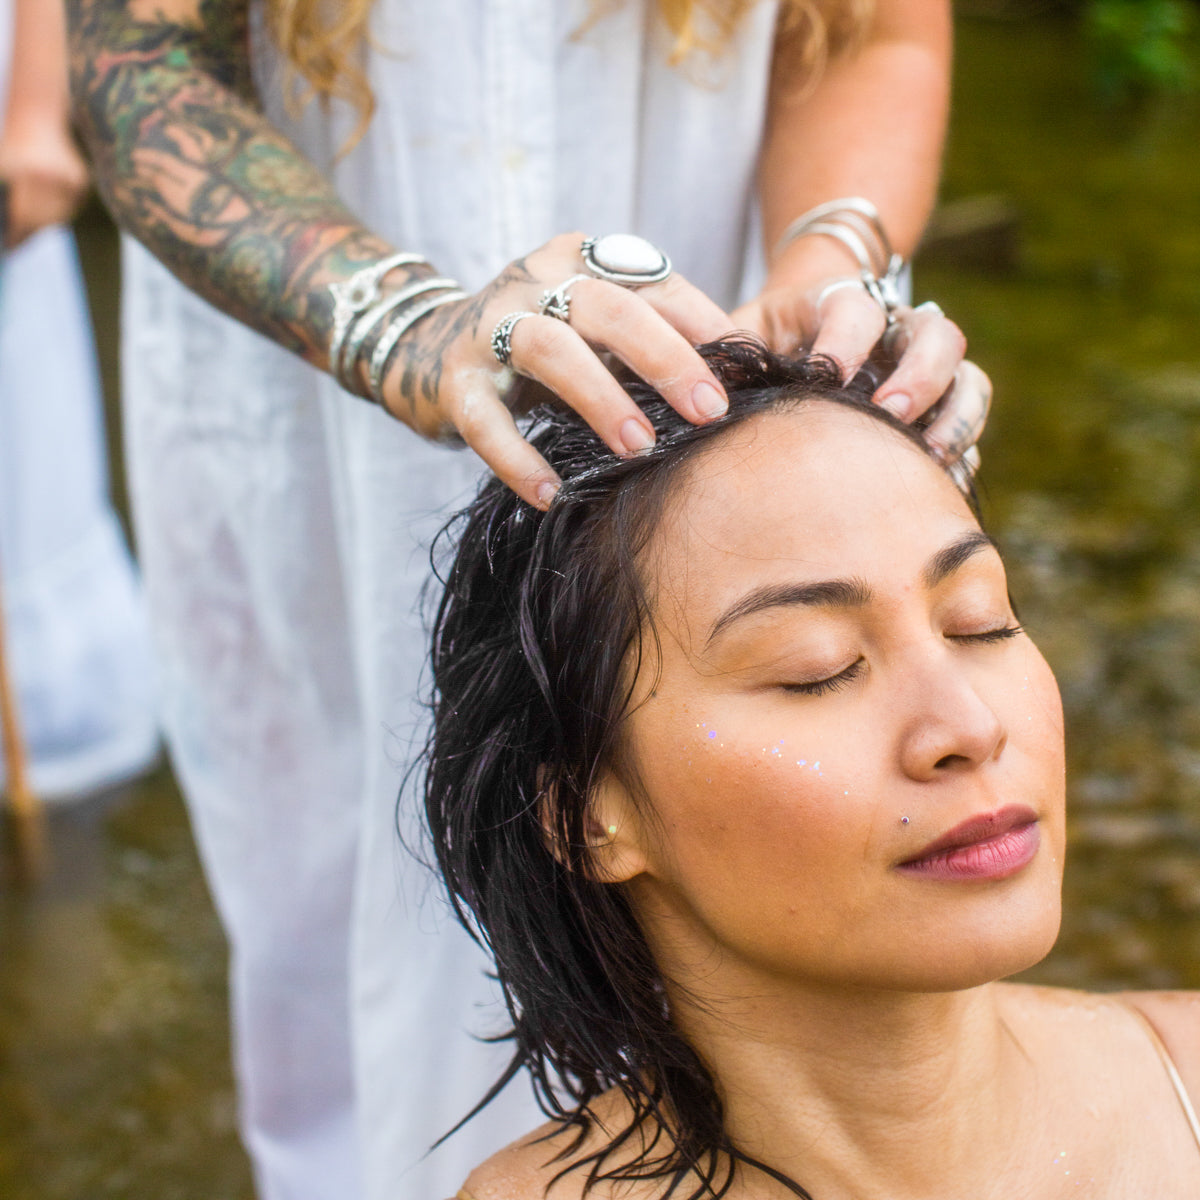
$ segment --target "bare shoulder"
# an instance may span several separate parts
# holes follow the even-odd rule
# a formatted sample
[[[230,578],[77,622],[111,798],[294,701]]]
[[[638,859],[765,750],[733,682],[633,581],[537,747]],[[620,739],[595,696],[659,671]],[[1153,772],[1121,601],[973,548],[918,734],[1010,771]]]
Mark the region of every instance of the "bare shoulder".
[[[457,1200],[583,1200],[586,1169],[572,1169],[574,1165],[608,1144],[611,1130],[622,1128],[629,1119],[627,1102],[616,1092],[611,1092],[592,1102],[588,1109],[590,1120],[581,1138],[579,1127],[555,1121],[549,1122],[495,1154],[470,1173]],[[588,1200],[618,1200],[640,1200],[643,1190],[637,1184],[608,1185],[601,1183],[588,1192]],[[654,1194],[652,1186],[646,1194]]]
[[[1120,999],[1142,1013],[1150,1022],[1165,1045],[1193,1101],[1200,1102],[1200,992],[1178,991],[1132,992],[1121,994]]]
[[[1060,1056],[1073,1047],[1089,1071],[1089,1060],[1098,1055],[1110,1061],[1140,1062],[1139,1048],[1149,1049],[1147,1031],[1130,1011],[1141,1013],[1157,1031],[1182,1072],[1184,1063],[1190,1061],[1200,1070],[1200,994],[1181,993],[1099,993],[1018,983],[996,984],[1002,1012],[1014,1028],[1019,1028],[1030,1051]],[[1182,1027],[1191,1025],[1189,1047]]]
[[[564,1165],[558,1156],[570,1148],[574,1135],[556,1122],[549,1122],[490,1157],[471,1172],[459,1195],[460,1200],[545,1200],[548,1186]],[[553,1200],[576,1200],[580,1193],[564,1182],[554,1189]]]

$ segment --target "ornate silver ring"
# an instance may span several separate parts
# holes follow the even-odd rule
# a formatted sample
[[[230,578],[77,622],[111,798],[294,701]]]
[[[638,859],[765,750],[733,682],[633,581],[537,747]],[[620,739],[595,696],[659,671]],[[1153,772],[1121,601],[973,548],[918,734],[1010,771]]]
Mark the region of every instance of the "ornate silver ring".
[[[672,265],[666,254],[644,238],[629,234],[612,234],[598,237],[589,237],[582,242],[581,251],[585,267],[593,276],[628,287],[636,288],[663,281],[672,273]]]
[[[543,314],[565,322],[569,322],[570,300],[569,290],[577,282],[589,279],[593,276],[582,274],[575,274],[552,289],[548,289],[543,293],[539,303],[539,312]]]
[[[856,288],[866,291],[866,286],[861,276],[839,278],[826,285],[817,296],[814,303],[814,311],[819,313],[826,299],[836,291],[848,288]]]
[[[514,327],[525,318],[538,316],[539,314],[531,311],[521,310],[509,314],[500,319],[495,327],[491,336],[491,347],[494,355],[501,365],[507,367],[511,365],[511,338]]]

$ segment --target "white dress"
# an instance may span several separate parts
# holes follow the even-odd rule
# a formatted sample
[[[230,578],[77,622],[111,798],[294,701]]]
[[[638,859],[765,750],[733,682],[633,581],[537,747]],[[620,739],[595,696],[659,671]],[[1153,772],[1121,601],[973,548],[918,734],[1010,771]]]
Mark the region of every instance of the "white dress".
[[[162,670],[169,736],[217,903],[231,938],[236,1048],[246,1134],[266,1200],[435,1200],[453,1194],[473,1164],[538,1121],[524,1079],[431,1156],[423,1152],[476,1102],[508,1057],[469,1036],[503,1029],[504,1013],[488,1002],[484,958],[453,925],[437,884],[396,835],[398,793],[422,726],[418,697],[427,641],[418,606],[431,536],[478,479],[479,463],[468,453],[435,447],[186,292],[137,245],[127,244],[124,337],[128,440],[138,533]],[[669,69],[667,36],[647,0],[629,0],[584,30],[586,0],[380,0],[370,70],[379,110],[365,142],[335,168],[331,160],[350,118],[310,107],[298,122],[283,112],[278,64],[261,34],[255,41],[260,90],[274,118],[326,170],[369,226],[475,289],[510,261],[563,231],[637,232],[664,246],[683,272],[723,304],[733,304],[753,263],[753,179],[765,104],[775,4],[759,4],[720,61]],[[423,848],[414,788],[398,809],[408,846]]]
[[[3,590],[9,655],[33,786],[43,800],[71,799],[144,770],[158,754],[157,717],[146,620],[130,556],[108,496],[100,390],[82,278],[69,230],[58,227],[40,231],[7,257],[0,249],[0,584]],[[7,96],[13,13],[11,0],[0,0],[0,128]],[[5,775],[0,755],[0,785]]]

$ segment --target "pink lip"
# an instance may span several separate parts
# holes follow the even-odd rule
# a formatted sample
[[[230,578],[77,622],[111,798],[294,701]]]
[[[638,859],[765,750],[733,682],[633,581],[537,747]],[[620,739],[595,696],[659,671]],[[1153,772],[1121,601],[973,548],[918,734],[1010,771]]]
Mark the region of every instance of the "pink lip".
[[[907,873],[938,880],[997,880],[1007,878],[1025,867],[1035,856],[1040,844],[1040,833],[1037,814],[1026,806],[1011,805],[994,812],[969,819],[929,844],[916,856],[898,864],[898,869]]]

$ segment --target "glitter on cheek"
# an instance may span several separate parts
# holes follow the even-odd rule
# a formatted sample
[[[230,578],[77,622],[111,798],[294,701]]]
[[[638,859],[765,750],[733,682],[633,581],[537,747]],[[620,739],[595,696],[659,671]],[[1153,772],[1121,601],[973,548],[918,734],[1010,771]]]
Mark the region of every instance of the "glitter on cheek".
[[[717,735],[715,730],[710,730],[707,735],[709,739],[714,739]]]

